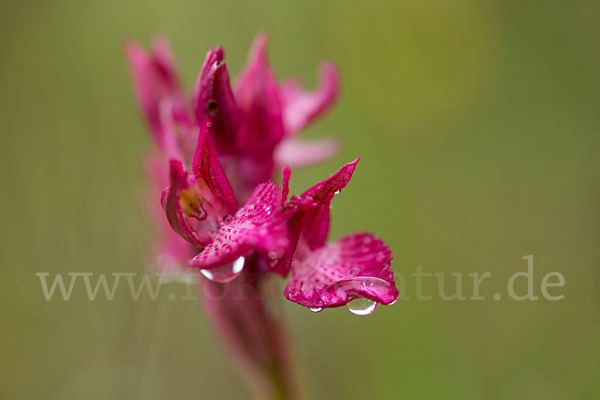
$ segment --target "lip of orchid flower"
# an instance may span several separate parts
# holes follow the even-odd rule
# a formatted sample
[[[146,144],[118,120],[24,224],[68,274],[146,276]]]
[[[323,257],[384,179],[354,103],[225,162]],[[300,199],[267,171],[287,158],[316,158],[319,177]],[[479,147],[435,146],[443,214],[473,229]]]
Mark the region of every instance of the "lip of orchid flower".
[[[219,231],[215,234],[213,242],[207,246],[189,262],[190,266],[202,269],[212,269],[234,261],[240,257],[244,256],[254,250],[258,251],[265,259],[276,260],[282,256],[289,244],[286,225],[282,212],[282,190],[273,182],[268,182],[258,186],[253,192],[245,206],[239,209],[233,217],[223,221]]]
[[[391,252],[382,240],[375,237],[369,233],[353,233],[315,250],[306,252],[292,263],[291,276],[284,292],[285,297],[291,301],[310,308],[329,308],[342,306],[357,298],[366,298],[376,303],[385,304],[393,303],[397,298],[399,293],[395,285],[391,263]]]
[[[304,192],[302,195],[294,197],[286,204],[291,242],[287,252],[275,267],[275,271],[284,275],[291,270],[291,277],[286,287],[284,294],[288,299],[301,305],[313,308],[338,307],[360,297],[382,304],[391,304],[398,296],[391,267],[391,253],[383,241],[368,233],[357,233],[348,235],[330,244],[325,244],[328,235],[330,222],[330,204],[335,194],[339,193],[347,184],[351,178],[359,158],[343,167],[335,174]],[[286,191],[289,180],[289,170],[284,170],[284,191]]]

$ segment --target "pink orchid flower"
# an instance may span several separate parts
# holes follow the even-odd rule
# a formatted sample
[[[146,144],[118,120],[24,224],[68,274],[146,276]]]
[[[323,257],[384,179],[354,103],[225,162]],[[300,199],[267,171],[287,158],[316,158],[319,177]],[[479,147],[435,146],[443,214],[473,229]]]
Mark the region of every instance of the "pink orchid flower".
[[[126,47],[138,102],[152,132],[157,151],[149,157],[149,170],[153,186],[151,211],[159,229],[159,244],[156,248],[161,259],[160,268],[197,268],[208,280],[208,285],[225,285],[229,294],[218,299],[207,297],[203,301],[215,327],[235,360],[249,377],[248,381],[263,393],[281,393],[295,398],[287,343],[281,327],[268,311],[261,287],[269,276],[291,277],[283,294],[289,300],[314,311],[346,305],[356,314],[370,314],[378,304],[392,304],[398,296],[391,267],[391,252],[382,240],[368,233],[353,233],[328,244],[331,200],[349,183],[359,159],[343,166],[336,174],[288,200],[291,166],[307,165],[327,159],[337,153],[338,143],[331,139],[306,142],[297,137],[298,133],[332,106],[338,95],[338,72],[330,62],[320,68],[320,83],[314,91],[307,91],[295,80],[279,83],[269,65],[266,54],[267,36],[259,34],[252,48],[248,63],[232,90],[222,48],[209,49],[190,102],[182,92],[171,52],[165,39],[156,40],[149,54],[131,42]],[[282,188],[270,180],[284,166]]]

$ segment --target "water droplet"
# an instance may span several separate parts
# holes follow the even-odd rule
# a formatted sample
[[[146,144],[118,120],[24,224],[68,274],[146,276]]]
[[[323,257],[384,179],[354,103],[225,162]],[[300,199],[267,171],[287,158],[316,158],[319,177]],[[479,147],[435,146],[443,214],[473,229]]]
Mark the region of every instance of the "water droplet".
[[[362,316],[371,314],[377,307],[378,303],[375,302],[369,299],[363,298],[357,298],[347,303],[346,306],[350,312],[354,313],[353,314]]]
[[[309,310],[312,312],[316,313],[321,312],[323,308],[321,307],[309,307]]]
[[[245,257],[241,257],[232,263],[227,264],[223,266],[211,269],[203,269],[199,271],[208,279],[214,282],[225,283],[231,281],[241,274],[244,266],[245,261]]]
[[[337,189],[339,190],[336,190],[334,194],[336,195],[340,193],[341,190]]]
[[[398,299],[396,297],[396,299],[388,304],[388,305],[392,305],[396,303]]]

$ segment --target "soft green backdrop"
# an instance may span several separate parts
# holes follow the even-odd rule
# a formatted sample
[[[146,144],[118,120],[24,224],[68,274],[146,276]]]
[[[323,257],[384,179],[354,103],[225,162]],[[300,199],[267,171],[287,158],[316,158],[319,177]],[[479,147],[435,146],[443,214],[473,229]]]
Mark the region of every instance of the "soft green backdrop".
[[[198,305],[194,301],[130,300],[123,289],[112,300],[88,301],[80,286],[69,301],[45,301],[35,272],[146,272],[151,229],[141,201],[147,187],[140,159],[151,145],[133,99],[122,48],[124,38],[133,37],[146,45],[153,34],[161,31],[170,38],[188,88],[192,85],[209,45],[224,44],[231,73],[237,76],[254,35],[261,30],[271,33],[270,58],[279,77],[297,75],[314,86],[317,66],[322,59],[336,60],[341,70],[344,91],[335,110],[306,133],[310,136],[337,135],[344,143],[344,151],[331,162],[294,173],[293,189],[298,192],[360,154],[363,158],[350,186],[334,203],[333,238],[352,230],[369,230],[386,239],[395,253],[394,269],[408,276],[420,264],[427,272],[492,272],[483,289],[486,301],[400,301],[363,319],[341,309],[314,314],[288,302],[284,308],[304,370],[304,390],[309,398],[388,399],[599,399],[600,319],[599,309],[600,224],[600,111],[600,4],[596,1],[315,1],[138,1],[24,0],[0,5],[0,161],[2,182],[0,244],[0,397],[7,399],[220,399],[249,397],[220,350]],[[492,293],[505,293],[509,275],[526,269],[522,256],[535,255],[535,291],[546,272],[560,271],[566,278],[563,301],[493,301]],[[407,280],[407,292],[414,295],[414,282]]]

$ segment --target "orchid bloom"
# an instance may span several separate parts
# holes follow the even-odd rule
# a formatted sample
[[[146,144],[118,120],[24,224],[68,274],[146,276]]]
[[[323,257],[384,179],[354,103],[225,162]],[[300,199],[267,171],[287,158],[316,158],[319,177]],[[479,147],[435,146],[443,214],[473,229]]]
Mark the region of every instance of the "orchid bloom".
[[[306,142],[297,137],[299,132],[330,108],[337,98],[339,81],[336,68],[329,62],[320,68],[320,83],[314,91],[307,91],[295,80],[279,83],[271,69],[266,56],[267,36],[259,34],[252,48],[248,63],[232,89],[222,47],[209,50],[189,103],[182,92],[169,46],[164,39],[156,40],[150,53],[129,42],[126,48],[138,103],[149,125],[158,151],[148,158],[153,183],[153,215],[160,230],[159,256],[184,268],[197,268],[213,284],[230,285],[234,293],[250,296],[250,300],[243,302],[231,297],[217,301],[206,299],[205,305],[221,335],[243,365],[255,367],[269,376],[273,364],[286,368],[285,341],[279,327],[270,317],[261,297],[259,282],[274,274],[290,278],[284,292],[286,298],[313,311],[346,305],[356,314],[368,314],[379,304],[392,304],[398,296],[391,267],[391,252],[383,242],[369,233],[354,233],[328,244],[331,200],[348,184],[359,159],[343,166],[336,174],[288,200],[291,166],[307,165],[329,158],[337,152],[338,143],[331,139]],[[270,179],[283,168],[282,188]],[[280,381],[290,382],[290,375],[284,371]],[[157,204],[162,204],[163,214],[157,211]],[[247,332],[240,332],[239,325],[245,326]],[[250,283],[244,286],[235,281]]]

